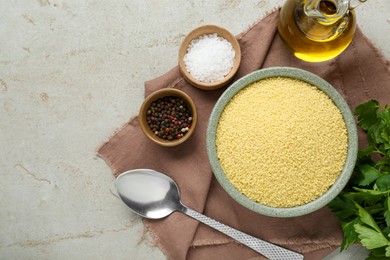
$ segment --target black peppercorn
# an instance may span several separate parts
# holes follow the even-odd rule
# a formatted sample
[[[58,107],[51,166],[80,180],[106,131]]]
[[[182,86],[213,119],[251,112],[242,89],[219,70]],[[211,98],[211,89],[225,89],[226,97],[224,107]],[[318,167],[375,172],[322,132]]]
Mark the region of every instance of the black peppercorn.
[[[159,137],[165,140],[171,140],[178,139],[184,136],[188,132],[191,127],[192,121],[192,116],[189,107],[184,100],[178,97],[171,96],[167,96],[157,99],[156,101],[152,102],[150,107],[148,108],[146,120],[149,127],[154,134]]]

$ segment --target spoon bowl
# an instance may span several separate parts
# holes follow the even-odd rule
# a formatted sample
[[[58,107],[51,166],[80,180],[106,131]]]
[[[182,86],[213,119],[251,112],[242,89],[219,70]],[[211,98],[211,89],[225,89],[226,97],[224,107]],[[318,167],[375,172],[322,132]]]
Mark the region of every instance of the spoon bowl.
[[[149,169],[136,169],[125,173],[118,176],[115,183],[116,188],[120,197],[129,208],[139,215],[146,218],[153,219],[157,219],[164,218],[180,208],[180,199],[179,190],[175,182],[168,176]]]
[[[118,176],[115,182],[116,189],[120,197],[127,206],[137,214],[143,217],[151,219],[160,219],[168,216],[175,211],[179,211],[225,234],[270,259],[289,259],[294,260],[303,259],[303,255],[278,246],[249,235],[219,222],[200,213],[184,205],[180,200],[180,196],[179,189],[175,182],[168,176],[160,172],[148,169],[135,169],[123,173]]]

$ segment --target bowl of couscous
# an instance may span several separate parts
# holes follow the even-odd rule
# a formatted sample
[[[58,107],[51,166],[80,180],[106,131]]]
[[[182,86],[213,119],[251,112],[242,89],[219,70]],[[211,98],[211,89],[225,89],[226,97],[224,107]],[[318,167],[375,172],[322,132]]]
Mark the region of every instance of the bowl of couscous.
[[[351,177],[356,160],[358,148],[357,130],[353,115],[343,97],[326,81],[314,74],[300,69],[285,67],[276,67],[253,72],[233,83],[221,96],[214,107],[210,117],[207,133],[206,144],[208,156],[214,175],[227,193],[240,204],[253,211],[264,215],[276,217],[293,217],[308,214],[325,206],[340,193]]]

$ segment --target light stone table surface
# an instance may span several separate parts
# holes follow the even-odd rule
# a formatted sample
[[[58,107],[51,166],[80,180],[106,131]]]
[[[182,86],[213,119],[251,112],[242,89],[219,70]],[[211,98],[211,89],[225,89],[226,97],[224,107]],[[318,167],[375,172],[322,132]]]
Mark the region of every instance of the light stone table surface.
[[[87,0],[83,1],[67,0],[18,0],[12,1],[0,0],[0,197],[0,259],[166,259],[157,247],[153,245],[151,237],[145,232],[140,218],[136,216],[118,199],[113,184],[114,179],[110,169],[103,160],[97,157],[96,150],[115,130],[137,114],[143,99],[143,82],[161,75],[176,65],[178,48],[185,35],[194,28],[206,23],[220,25],[237,34],[244,30],[268,12],[281,5],[284,1],[240,0],[190,0],[186,1],[172,0]],[[389,60],[390,56],[390,0],[370,0],[357,9],[358,23],[364,32]],[[336,252],[327,259],[364,259],[365,252],[358,248],[341,255]]]

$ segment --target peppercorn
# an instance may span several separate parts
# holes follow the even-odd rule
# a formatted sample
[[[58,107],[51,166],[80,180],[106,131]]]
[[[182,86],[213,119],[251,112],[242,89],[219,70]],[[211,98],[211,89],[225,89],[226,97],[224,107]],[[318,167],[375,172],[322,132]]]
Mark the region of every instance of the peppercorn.
[[[170,140],[179,139],[185,135],[189,130],[191,126],[192,118],[191,110],[184,100],[179,97],[170,96],[166,96],[158,99],[151,104],[147,111],[146,121],[149,127],[154,134],[159,137],[165,140]]]

